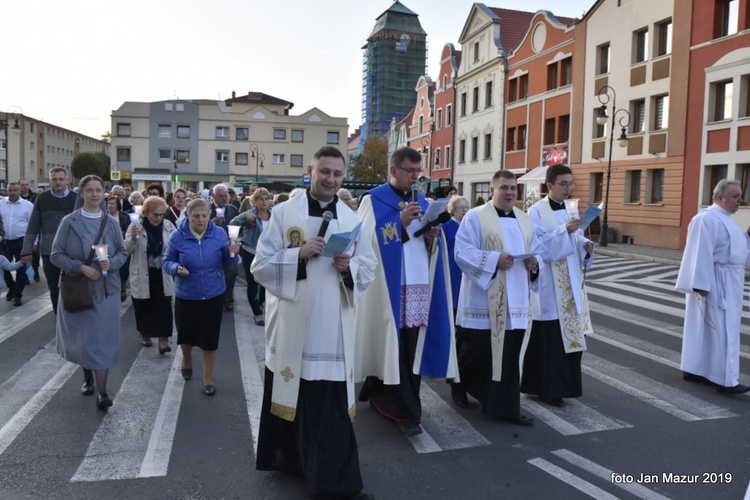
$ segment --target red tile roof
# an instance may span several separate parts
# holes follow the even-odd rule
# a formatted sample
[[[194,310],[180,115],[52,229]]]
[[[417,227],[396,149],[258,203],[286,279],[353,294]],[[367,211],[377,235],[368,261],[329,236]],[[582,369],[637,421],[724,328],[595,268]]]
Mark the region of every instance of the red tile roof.
[[[488,8],[500,18],[500,35],[502,48],[508,53],[517,48],[529,30],[530,23],[535,13],[501,8],[488,7]]]

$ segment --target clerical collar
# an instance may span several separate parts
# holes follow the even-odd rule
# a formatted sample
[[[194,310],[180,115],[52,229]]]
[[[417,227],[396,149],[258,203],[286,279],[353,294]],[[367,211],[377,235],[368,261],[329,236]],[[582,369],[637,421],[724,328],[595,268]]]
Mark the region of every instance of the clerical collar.
[[[507,213],[503,211],[504,210],[498,208],[493,205],[499,217],[503,218],[504,217],[512,218],[516,218],[514,212],[511,208],[511,211]]]
[[[399,197],[408,202],[411,202],[412,192],[411,190],[405,192],[397,188],[391,184],[390,183],[388,184],[391,188]]]
[[[558,202],[554,200],[550,197],[548,195],[548,200],[551,207],[553,211],[560,210],[564,210],[565,206],[564,202]]]
[[[338,200],[337,196],[335,194],[332,201],[327,203],[325,207],[322,206],[320,201],[314,198],[311,193],[309,187],[306,191],[306,194],[308,202],[308,208],[309,216],[314,217],[321,217],[325,211],[329,211],[333,214],[333,218],[337,219],[336,205]]]

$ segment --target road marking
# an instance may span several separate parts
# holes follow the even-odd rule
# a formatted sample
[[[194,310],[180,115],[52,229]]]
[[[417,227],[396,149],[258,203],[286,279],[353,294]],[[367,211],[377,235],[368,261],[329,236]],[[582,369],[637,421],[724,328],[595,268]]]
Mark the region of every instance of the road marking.
[[[247,301],[240,299],[235,302],[234,318],[235,324],[235,333],[240,363],[241,374],[247,407],[248,417],[250,422],[254,452],[257,457],[257,449],[260,417],[262,406],[264,385],[261,373],[264,373],[265,363],[265,328],[256,325],[251,321],[252,311]],[[244,298],[246,287],[236,287],[235,293]]]
[[[592,354],[588,353],[583,357],[582,372],[663,411],[686,421],[692,421],[733,417],[737,415],[724,408],[717,406],[629,369],[616,364]]]
[[[431,453],[439,451],[491,445],[490,441],[472,427],[466,419],[458,413],[444,400],[437,395],[427,382],[423,382],[421,386],[420,395],[422,406],[422,426],[424,430],[422,434],[411,437],[410,441],[418,453]]]
[[[177,367],[177,355],[171,360],[156,353],[154,349],[141,349],[113,402],[91,441],[81,464],[70,481],[75,482],[136,478],[141,477],[142,470],[149,477],[166,474],[167,467],[184,385],[176,383]],[[150,447],[149,464],[143,464]],[[156,463],[158,459],[166,459],[167,463]],[[161,418],[156,427],[153,423]],[[173,405],[169,410],[164,405]],[[146,429],[152,429],[151,434],[147,433]],[[163,382],[167,381],[166,391]]]
[[[521,406],[535,417],[561,434],[566,436],[627,428],[633,427],[629,423],[609,418],[575,399],[567,399],[565,407],[554,407],[540,403],[535,399],[522,394]]]
[[[568,485],[573,487],[593,498],[601,500],[617,500],[617,497],[571,473],[541,458],[528,459],[528,463],[537,467]]]
[[[607,481],[611,481],[612,476],[614,472],[566,449],[558,449],[551,453],[574,465],[590,473]],[[616,486],[639,498],[646,500],[669,500],[669,498],[651,490],[639,484],[631,483],[611,483]]]
[[[8,313],[3,314],[3,320],[0,324],[0,343],[4,342],[48,313],[52,311],[52,307],[49,296],[49,292],[45,292],[28,302],[26,302],[22,308],[16,308]]]
[[[655,311],[661,314],[672,316],[684,321],[684,307],[678,308],[660,304],[654,302],[609,291],[598,287],[596,283],[587,283],[586,288],[589,295],[627,303],[636,307]],[[638,293],[643,293],[641,289]]]

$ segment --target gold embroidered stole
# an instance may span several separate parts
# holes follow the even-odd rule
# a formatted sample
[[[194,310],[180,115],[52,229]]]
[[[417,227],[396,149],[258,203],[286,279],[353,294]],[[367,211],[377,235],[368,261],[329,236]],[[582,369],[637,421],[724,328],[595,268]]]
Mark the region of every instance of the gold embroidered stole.
[[[551,267],[562,339],[564,347],[566,353],[570,353],[587,350],[585,335],[592,332],[588,301],[582,277],[580,282],[582,306],[582,314],[578,315],[569,271],[567,257],[551,263]],[[550,206],[548,198],[544,198],[537,204],[542,222],[546,231],[550,233],[557,229],[561,223]]]
[[[487,290],[489,316],[490,322],[492,357],[492,380],[498,382],[502,380],[502,363],[508,304],[507,291],[507,272],[498,269],[496,277]],[[505,247],[502,226],[494,205],[490,202],[476,209],[480,224],[483,247],[485,251],[503,252]],[[514,207],[513,210],[522,233],[524,237],[526,250],[530,249],[533,236],[533,226],[529,217],[522,211]]]

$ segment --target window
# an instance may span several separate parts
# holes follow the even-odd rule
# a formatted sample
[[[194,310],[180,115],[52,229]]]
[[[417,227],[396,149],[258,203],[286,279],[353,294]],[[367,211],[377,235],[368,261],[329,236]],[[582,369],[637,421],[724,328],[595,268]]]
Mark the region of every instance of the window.
[[[668,128],[669,100],[669,96],[665,95],[663,96],[658,96],[654,97],[654,111],[653,130],[662,130]]]
[[[508,89],[508,95],[507,99],[508,103],[516,101],[517,97],[517,88],[518,80],[519,79],[516,78],[509,80]]]
[[[528,95],[528,74],[525,74],[519,77],[519,99],[525,99]]]
[[[564,115],[557,118],[557,128],[556,143],[566,143],[569,141],[570,125],[570,115]]]
[[[301,143],[304,142],[304,131],[302,130],[292,130],[292,134],[291,138],[292,142],[297,142]]]
[[[327,135],[327,143],[330,144],[338,144],[339,142],[339,132],[328,132]]]
[[[131,136],[131,124],[129,123],[118,123],[117,126],[117,135],[120,136]]]
[[[552,64],[548,64],[547,69],[547,90],[553,90],[557,88],[558,78],[558,67],[556,62]]]
[[[526,150],[526,137],[527,125],[522,125],[518,127],[517,145],[518,149],[522,150]]]
[[[176,153],[177,162],[180,163],[190,163],[190,151],[188,150],[177,150]]]
[[[605,134],[605,125],[600,125],[597,121],[597,117],[599,116],[599,112],[600,108],[598,107],[594,109],[593,116],[593,133],[594,131],[593,137],[594,139],[603,138]]]
[[[604,74],[609,73],[609,59],[610,47],[609,43],[606,43],[597,47],[596,71],[596,75],[600,75]]]
[[[229,151],[218,151],[217,149],[216,154],[216,162],[223,163],[229,162]]]
[[[276,140],[285,140],[286,138],[286,129],[274,129],[273,132],[273,138]]]
[[[236,140],[240,140],[245,141],[249,139],[249,129],[246,127],[237,127],[236,130]]]
[[[461,94],[461,116],[466,116],[467,114],[467,95],[465,92]]]
[[[158,127],[158,133],[159,137],[171,137],[171,125],[169,124],[159,124]]]
[[[644,132],[645,128],[645,100],[640,99],[638,100],[631,101],[631,132],[635,133]]]
[[[506,151],[512,151],[516,150],[516,128],[508,128],[506,135]]]
[[[560,73],[561,71],[560,85],[563,86],[570,85],[572,81],[572,57],[568,57],[560,61]]]
[[[248,165],[248,153],[244,152],[238,152],[236,153],[235,154],[235,164],[238,165]]]
[[[647,203],[661,203],[663,199],[665,169],[649,169],[647,172]]]
[[[189,138],[190,136],[190,126],[186,125],[178,125],[177,128],[177,137],[180,138]]]
[[[451,147],[446,145],[445,150],[445,154],[443,158],[443,167],[447,169],[451,168],[452,164]]]
[[[465,163],[465,155],[466,143],[465,139],[461,139],[459,142],[459,160],[458,158],[459,163]]]
[[[741,91],[740,104],[739,117],[750,117],[750,74],[748,75],[743,75],[741,79]]]
[[[590,184],[591,188],[590,195],[591,202],[595,203],[602,201],[603,185],[603,173],[594,173],[590,175]]]
[[[272,159],[272,163],[277,164],[283,164],[285,161],[285,155],[283,154],[273,154]]]
[[[484,141],[484,159],[487,160],[492,158],[492,135],[491,133],[489,134],[485,134]]]
[[[159,149],[159,161],[170,161],[172,158],[172,150],[170,149]]]
[[[644,28],[633,33],[633,52],[632,63],[640,63],[646,61],[648,58],[648,28]]]
[[[130,148],[122,148],[118,147],[117,150],[117,161],[122,162],[130,162],[131,160],[131,153]]]
[[[639,203],[641,199],[641,190],[640,186],[641,178],[641,170],[631,170],[626,173],[626,202],[635,203]]]
[[[423,133],[424,120],[424,116],[422,115],[419,116],[418,125],[418,133],[421,134]]]
[[[437,110],[437,119],[436,127],[439,131],[442,127],[442,108]]]
[[[672,22],[670,18],[669,20],[656,24],[656,34],[657,40],[655,56],[660,56],[670,54],[672,50]]]
[[[739,0],[721,0],[717,3],[718,27],[717,37],[727,36],[737,33],[738,29],[739,9]]]
[[[545,120],[544,133],[544,145],[551,145],[555,143],[555,118],[550,118]]]
[[[486,94],[485,97],[485,107],[488,108],[492,106],[493,104],[493,81],[488,81],[490,82],[486,82],[485,89]]]
[[[183,112],[184,110],[184,104],[182,103],[176,103],[175,106],[175,110],[178,112]]]
[[[7,148],[7,143],[5,139],[1,139],[0,142],[0,150],[6,150]]]
[[[473,90],[473,112],[477,112],[479,109],[479,89],[480,88],[476,87]]]
[[[471,140],[471,161],[478,161],[478,150],[479,142],[478,144],[479,138],[477,137],[472,137]]]
[[[437,169],[439,167],[441,163],[441,149],[437,147],[434,151],[434,159],[433,163]]]
[[[486,203],[490,198],[490,182],[483,182],[481,183],[476,183],[472,184],[473,196],[475,206],[480,197]]]
[[[712,165],[706,166],[706,169],[704,177],[704,189],[703,204],[708,205],[712,204],[712,199],[713,189],[720,180],[727,178],[727,164],[721,165]]]
[[[229,139],[230,135],[228,126],[217,126],[216,129],[215,134],[216,138],[227,139]]]
[[[737,176],[741,181],[742,195],[743,201],[742,205],[746,206],[750,205],[750,164],[737,164],[737,171],[741,174]]]
[[[448,84],[447,75],[444,75],[443,78],[443,90],[447,89]]]
[[[173,111],[173,103],[165,103],[164,106],[165,111]]]
[[[713,121],[719,121],[731,118],[733,95],[733,83],[730,79],[726,81],[718,82],[711,84],[711,88],[713,96]]]
[[[479,43],[477,42],[475,42],[473,48],[474,62],[479,62]]]
[[[296,167],[300,168],[304,166],[303,159],[303,155],[299,154],[291,154],[290,157],[290,166],[292,167]]]
[[[446,127],[450,127],[452,124],[452,105],[447,105],[446,108]]]

